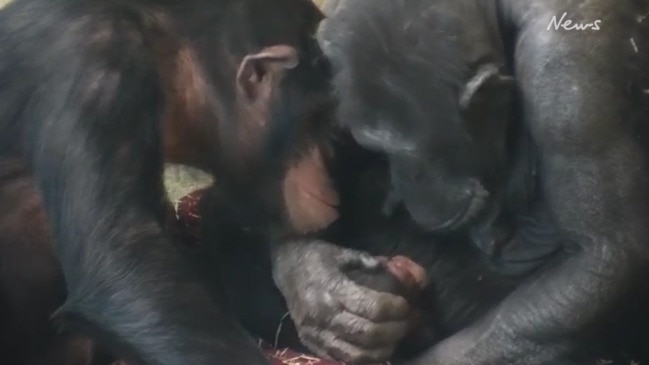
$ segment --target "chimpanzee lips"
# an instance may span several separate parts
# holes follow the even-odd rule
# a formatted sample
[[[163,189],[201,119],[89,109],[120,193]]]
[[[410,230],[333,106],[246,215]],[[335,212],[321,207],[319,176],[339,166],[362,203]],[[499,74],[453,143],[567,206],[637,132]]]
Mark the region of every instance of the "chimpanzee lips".
[[[304,196],[319,202],[326,205],[330,207],[336,208],[339,204],[339,200],[338,196],[335,192],[331,191],[313,190],[309,190],[306,186],[303,190],[302,188],[301,191]]]
[[[339,198],[338,193],[334,188],[323,161],[320,151],[317,147],[313,147],[306,156],[301,157],[299,161],[288,169],[283,185],[284,202],[288,214],[288,218],[293,228],[301,232],[312,232],[326,228],[338,218],[337,206],[339,205]]]
[[[489,197],[489,193],[481,187],[479,187],[470,199],[463,210],[458,213],[448,220],[434,227],[428,227],[428,231],[451,231],[456,230],[472,221],[488,206],[487,199]]]

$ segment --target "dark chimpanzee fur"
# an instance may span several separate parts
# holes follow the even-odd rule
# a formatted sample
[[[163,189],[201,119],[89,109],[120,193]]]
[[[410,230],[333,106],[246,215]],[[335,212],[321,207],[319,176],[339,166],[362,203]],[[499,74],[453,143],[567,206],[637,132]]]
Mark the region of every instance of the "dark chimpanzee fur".
[[[339,117],[360,144],[378,154],[335,148],[334,157],[343,167],[336,173],[340,196],[339,219],[326,235],[293,239],[290,244],[272,245],[271,259],[256,267],[254,276],[239,278],[252,286],[254,277],[271,268],[301,341],[315,353],[352,361],[372,361],[390,356],[405,332],[399,301],[378,301],[373,291],[354,288],[341,269],[350,255],[362,256],[356,251],[335,250],[329,242],[375,255],[404,254],[427,268],[433,302],[426,308],[431,315],[431,326],[440,335],[409,364],[425,365],[558,364],[594,364],[597,358],[620,360],[614,363],[647,362],[649,287],[644,283],[649,274],[649,180],[647,129],[649,42],[648,3],[635,0],[429,0],[348,0],[327,20],[321,35],[323,47],[336,68],[335,86],[340,98]],[[560,19],[565,11],[572,22],[592,22],[601,18],[602,30],[547,29],[555,15]],[[272,309],[282,308],[282,296],[267,287]],[[264,313],[267,323],[276,325],[283,312]],[[239,291],[234,283],[231,289],[251,303],[250,292]],[[264,321],[247,320],[257,332]],[[265,303],[261,292],[253,300]],[[252,305],[244,315],[255,314]]]
[[[89,336],[114,355],[136,364],[267,364],[253,340],[200,282],[162,230],[167,207],[162,182],[163,161],[188,163],[215,173],[233,201],[241,197],[257,201],[256,209],[276,218],[268,226],[287,227],[306,205],[282,186],[284,164],[314,150],[303,132],[318,130],[319,115],[328,108],[328,67],[313,36],[322,15],[309,0],[134,0],[16,0],[0,11],[0,257],[2,328],[0,363],[72,363],[43,353],[48,317],[76,335]],[[291,217],[284,219],[282,200],[291,204]],[[302,220],[301,226],[317,227],[320,223]]]
[[[92,359],[99,359],[91,344],[85,339],[69,334],[56,334],[49,324],[49,317],[64,301],[66,292],[61,270],[53,251],[47,220],[43,211],[40,196],[36,191],[24,161],[20,159],[0,158],[0,230],[0,310],[3,325],[0,329],[0,359],[5,362],[29,365],[49,364],[54,365],[86,365]]]

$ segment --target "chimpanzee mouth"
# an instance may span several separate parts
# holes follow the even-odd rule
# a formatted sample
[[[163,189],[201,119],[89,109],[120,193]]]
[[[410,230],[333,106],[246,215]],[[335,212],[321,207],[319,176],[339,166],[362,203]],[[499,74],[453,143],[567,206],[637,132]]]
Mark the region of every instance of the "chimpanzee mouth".
[[[458,213],[450,219],[443,223],[435,227],[429,229],[433,231],[455,231],[472,222],[484,212],[489,206],[488,202],[490,194],[482,185],[478,184],[474,192],[466,206],[466,208]]]
[[[304,196],[314,200],[329,207],[335,208],[337,209],[340,204],[339,198],[336,192],[332,190],[324,192],[320,191],[306,190],[301,191],[304,195]]]
[[[283,182],[283,190],[284,202],[292,227],[301,232],[313,232],[327,227],[339,217],[337,206],[340,204],[338,192],[334,187],[325,165],[319,148],[314,147],[292,166],[288,170]]]

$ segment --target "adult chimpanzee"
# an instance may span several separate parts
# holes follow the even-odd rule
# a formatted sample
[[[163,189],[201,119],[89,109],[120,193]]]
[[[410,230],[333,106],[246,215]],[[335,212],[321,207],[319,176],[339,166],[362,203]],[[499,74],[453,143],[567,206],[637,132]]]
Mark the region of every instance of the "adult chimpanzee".
[[[323,224],[300,212],[310,208],[310,201],[288,189],[280,191],[284,162],[304,160],[293,174],[318,162],[311,157],[317,152],[301,134],[315,129],[328,100],[328,70],[313,36],[322,14],[308,0],[192,0],[84,1],[16,0],[0,12],[0,159],[13,169],[4,178],[1,205],[9,217],[24,217],[22,209],[35,209],[34,223],[42,223],[39,207],[41,195],[67,290],[67,300],[53,315],[65,328],[96,338],[113,353],[140,364],[263,364],[267,362],[245,332],[196,279],[196,275],[173,248],[162,229],[166,209],[161,176],[163,160],[191,163],[215,173],[231,198],[260,196],[284,200],[292,209],[287,221],[278,210],[276,223],[298,229]],[[3,258],[18,257],[28,247],[36,247],[49,237],[46,228],[15,240],[9,220],[0,225],[9,234],[0,237]],[[2,266],[2,278],[30,275],[55,282],[59,273],[51,257],[43,255],[44,264],[25,274],[32,262]],[[28,288],[3,280],[3,299],[29,300]],[[12,300],[10,309],[34,309],[38,321],[51,303],[24,305]],[[12,189],[25,199],[22,203],[9,193]],[[258,180],[270,182],[256,190]],[[55,292],[53,302],[65,293]],[[265,212],[263,203],[255,208]]]
[[[473,288],[501,289],[469,297],[443,290],[459,282],[489,279],[461,266],[450,277],[431,270],[431,286],[440,285],[438,312],[469,311],[463,324],[450,328],[452,334],[417,359],[415,364],[556,364],[578,356],[600,331],[612,342],[622,337],[626,314],[640,316],[647,304],[644,278],[649,272],[649,226],[649,188],[647,158],[647,71],[639,68],[649,64],[649,3],[635,0],[529,0],[521,1],[493,0],[347,1],[327,22],[322,34],[325,51],[333,60],[337,73],[335,84],[340,97],[339,116],[361,145],[386,154],[391,185],[385,211],[389,214],[405,209],[422,230],[438,234],[459,234],[459,240],[446,242],[449,255],[440,255],[439,266],[484,260],[494,263],[487,273],[498,278],[493,285],[474,283]],[[304,342],[315,351],[352,360],[377,358],[394,348],[402,333],[401,302],[378,303],[374,291],[353,286],[342,270],[352,260],[362,264],[362,254],[306,239],[274,248],[274,279],[288,303],[289,311]],[[459,295],[461,306],[448,299]],[[505,276],[524,277],[510,283]],[[600,30],[578,24],[595,23]],[[468,248],[471,243],[480,255]]]

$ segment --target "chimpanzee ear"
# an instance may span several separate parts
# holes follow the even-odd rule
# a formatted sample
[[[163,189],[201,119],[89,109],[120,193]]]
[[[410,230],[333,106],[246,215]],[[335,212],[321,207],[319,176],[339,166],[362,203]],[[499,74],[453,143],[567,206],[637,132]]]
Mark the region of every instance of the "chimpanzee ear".
[[[486,105],[499,105],[506,104],[510,99],[514,91],[515,85],[515,79],[511,76],[502,74],[497,66],[493,64],[489,64],[480,68],[472,78],[468,81],[460,98],[460,107],[463,112],[469,112],[476,108],[482,109]]]
[[[287,69],[295,68],[299,63],[298,53],[296,49],[287,45],[276,45],[262,49],[259,53],[244,56],[237,73],[237,86],[242,93],[253,102],[258,100],[260,97],[269,96],[273,85],[273,80]]]

